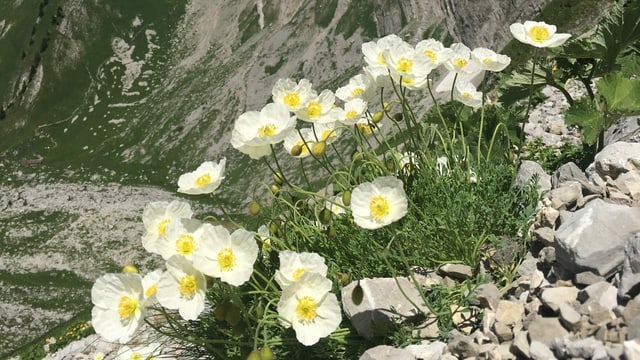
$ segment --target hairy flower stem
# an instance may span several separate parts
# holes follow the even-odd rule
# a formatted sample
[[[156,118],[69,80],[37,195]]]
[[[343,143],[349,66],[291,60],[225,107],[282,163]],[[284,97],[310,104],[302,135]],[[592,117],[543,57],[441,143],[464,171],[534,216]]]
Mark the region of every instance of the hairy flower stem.
[[[455,100],[453,99],[455,87],[456,81],[457,81],[458,73],[456,73],[454,77],[450,94],[450,101],[451,101]]]
[[[427,81],[427,87],[435,107],[443,126],[446,136],[449,141],[449,147],[452,151],[452,139],[448,129],[448,127],[440,109],[439,105],[435,97],[431,88],[431,84],[430,81]],[[445,155],[448,155],[447,148],[447,146],[444,147],[445,151]]]
[[[528,121],[529,114],[531,106],[533,94],[533,86],[535,74],[536,65],[538,58],[538,48],[535,48],[534,51],[533,61],[531,73],[529,95],[527,105],[524,117],[521,126],[521,143],[524,144],[525,140],[525,126]],[[519,147],[522,148],[522,146]]]

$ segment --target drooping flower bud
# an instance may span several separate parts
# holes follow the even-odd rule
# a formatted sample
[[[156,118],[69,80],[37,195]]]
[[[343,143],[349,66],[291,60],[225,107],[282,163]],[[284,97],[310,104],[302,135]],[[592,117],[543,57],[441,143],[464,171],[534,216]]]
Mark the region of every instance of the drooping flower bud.
[[[260,204],[256,201],[252,201],[249,206],[249,213],[254,216],[256,216],[260,213],[261,209],[261,208]]]
[[[324,141],[321,141],[317,142],[312,145],[311,152],[315,157],[319,157],[323,156],[326,152],[326,142]]]
[[[372,117],[372,122],[374,123],[378,123],[383,119],[384,113],[381,111],[377,111],[379,112],[374,113]]]

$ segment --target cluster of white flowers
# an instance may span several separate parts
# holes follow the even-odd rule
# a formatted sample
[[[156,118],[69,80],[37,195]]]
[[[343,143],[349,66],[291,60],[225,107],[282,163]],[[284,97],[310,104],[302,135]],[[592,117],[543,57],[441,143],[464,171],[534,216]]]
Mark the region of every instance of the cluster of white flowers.
[[[92,324],[97,333],[107,340],[127,343],[134,335],[144,319],[147,308],[156,303],[168,309],[176,310],[184,320],[196,320],[205,307],[206,282],[205,275],[218,278],[222,281],[234,286],[239,286],[248,281],[253,271],[253,266],[258,254],[258,247],[253,233],[240,228],[231,234],[225,227],[202,222],[191,218],[193,212],[188,204],[180,201],[172,202],[153,202],[147,205],[143,213],[143,222],[146,231],[142,238],[144,248],[152,253],[156,253],[166,260],[166,270],[156,270],[143,277],[136,273],[107,274],[97,279],[92,288]]]

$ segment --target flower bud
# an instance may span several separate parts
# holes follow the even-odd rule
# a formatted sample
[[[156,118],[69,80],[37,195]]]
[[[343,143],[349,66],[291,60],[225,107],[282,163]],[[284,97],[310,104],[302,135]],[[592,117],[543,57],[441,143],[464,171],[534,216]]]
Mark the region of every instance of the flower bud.
[[[391,107],[392,108],[390,103],[385,101],[384,103],[383,101],[383,108],[385,112],[387,112],[391,111]]]
[[[282,186],[284,182],[284,178],[282,174],[283,173],[277,172],[273,174],[273,179],[274,183],[280,186]]]
[[[402,113],[397,113],[393,115],[393,120],[397,122],[399,122],[403,121],[404,117]]]
[[[337,273],[339,282],[343,287],[348,285],[349,283],[350,278],[348,274],[339,272],[341,273]]]
[[[379,112],[374,113],[372,117],[372,122],[374,123],[378,123],[383,119],[384,113],[381,111],[377,111]]]
[[[138,270],[136,266],[131,264],[127,264],[129,265],[125,265],[122,269],[122,273],[128,273],[137,274],[138,272]]]
[[[297,144],[292,147],[290,152],[292,156],[300,156],[302,152],[302,148],[303,149],[301,145],[300,145]]]
[[[321,141],[314,143],[311,148],[311,152],[315,157],[319,157],[323,156],[326,152],[326,142],[324,141]]]
[[[331,214],[332,214],[330,210],[326,208],[323,208],[318,215],[319,220],[321,224],[326,225],[328,225],[331,221]]]
[[[229,325],[234,326],[238,325],[241,319],[241,313],[240,308],[232,304],[229,304],[229,308],[228,308],[224,319]]]
[[[342,193],[342,201],[345,206],[350,206],[351,200],[351,191],[349,190],[347,190]]]
[[[360,152],[356,151],[354,151],[351,156],[351,160],[354,161],[359,160],[362,156]]]
[[[273,360],[274,356],[272,351],[268,345],[265,345],[260,351],[260,359],[263,360]]]
[[[246,360],[260,360],[262,359],[260,354],[257,350],[254,350],[247,356]]]
[[[277,195],[280,191],[281,187],[276,184],[273,184],[270,186],[270,190],[273,195]]]
[[[249,213],[254,216],[256,216],[260,213],[261,209],[261,208],[260,204],[256,201],[252,201],[249,206]]]
[[[364,294],[362,286],[361,287],[360,282],[358,279],[358,282],[354,288],[351,295],[351,299],[354,304],[357,305],[361,304],[363,300],[364,296]]]

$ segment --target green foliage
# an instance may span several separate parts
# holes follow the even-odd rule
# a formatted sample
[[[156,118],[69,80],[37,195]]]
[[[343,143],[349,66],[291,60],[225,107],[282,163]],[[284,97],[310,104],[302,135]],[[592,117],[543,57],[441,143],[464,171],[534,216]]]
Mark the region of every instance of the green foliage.
[[[537,138],[533,141],[529,142],[523,147],[522,156],[523,160],[532,160],[538,162],[547,173],[552,173],[561,166],[569,162],[573,162],[583,169],[584,169],[591,163],[594,156],[595,155],[591,148],[581,146],[566,142],[559,146],[546,146],[543,142],[541,138]]]
[[[373,39],[378,35],[376,22],[375,19],[375,6],[373,1],[367,0],[353,0],[350,1],[347,9],[337,24],[335,31],[336,34],[342,34],[345,39],[349,38],[359,29],[363,30],[361,33],[364,40]]]
[[[629,115],[633,115],[640,111],[640,79],[636,78],[632,79],[624,76],[619,72],[615,72],[607,75],[598,81],[596,84],[599,93],[604,99],[605,111],[610,114],[612,113],[617,115],[622,114]]]
[[[597,141],[599,134],[603,131],[604,121],[603,115],[596,107],[594,102],[587,98],[584,98],[577,101],[565,114],[565,123],[568,125],[576,125],[580,127],[582,131],[582,140],[587,144],[592,145]]]

